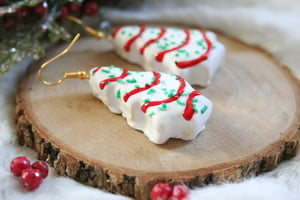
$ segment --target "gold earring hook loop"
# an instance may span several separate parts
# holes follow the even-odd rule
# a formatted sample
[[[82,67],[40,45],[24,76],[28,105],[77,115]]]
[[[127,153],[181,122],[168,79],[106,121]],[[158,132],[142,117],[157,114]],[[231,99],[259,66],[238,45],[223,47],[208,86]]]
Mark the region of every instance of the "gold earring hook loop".
[[[71,42],[66,49],[59,54],[42,64],[38,71],[38,77],[40,81],[41,82],[46,85],[49,86],[53,86],[61,84],[66,78],[74,78],[87,79],[91,78],[87,75],[85,71],[81,70],[77,72],[68,72],[63,75],[63,77],[56,82],[49,82],[43,79],[42,75],[42,71],[51,63],[57,60],[63,56],[67,54],[77,41],[81,35],[78,33]]]
[[[99,31],[98,31],[90,27],[83,23],[83,21],[73,16],[69,15],[68,17],[67,15],[67,19],[68,19],[73,22],[76,23],[82,27],[85,32],[94,37],[97,39],[102,39],[105,35],[103,32]]]

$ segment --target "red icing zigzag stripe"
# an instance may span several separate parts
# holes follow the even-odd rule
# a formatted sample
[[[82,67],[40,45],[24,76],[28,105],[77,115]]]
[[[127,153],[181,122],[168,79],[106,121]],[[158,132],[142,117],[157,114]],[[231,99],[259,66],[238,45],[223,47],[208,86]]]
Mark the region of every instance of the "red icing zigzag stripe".
[[[212,48],[212,43],[208,38],[205,32],[206,31],[200,30],[207,45],[207,48],[205,52],[199,57],[195,59],[191,60],[184,61],[180,61],[176,62],[177,67],[182,69],[190,67],[195,65],[203,61],[208,57],[210,52]]]
[[[157,54],[156,57],[155,57],[158,62],[162,62],[163,59],[166,54],[173,51],[177,50],[185,46],[189,43],[190,39],[190,32],[188,30],[184,30],[184,32],[186,36],[186,37],[183,44],[180,45],[176,47],[163,51]]]
[[[180,83],[180,85],[177,90],[177,92],[172,96],[166,99],[159,101],[150,101],[146,102],[141,106],[141,110],[145,113],[149,107],[156,106],[160,105],[164,103],[170,103],[175,101],[180,98],[181,95],[184,91],[186,85],[184,79],[179,76],[176,75],[176,77]],[[183,118],[188,121],[192,119],[192,118],[195,113],[193,106],[193,99],[195,96],[202,95],[199,91],[194,91],[189,94],[189,95],[186,101],[186,105],[184,110],[182,114]],[[139,88],[134,89],[123,96],[124,101],[127,102],[130,97],[138,93],[149,89],[159,84],[160,84],[160,74],[154,71],[153,70],[153,75],[155,79],[152,83],[148,84],[145,85],[145,87]],[[126,77],[128,74],[128,70],[124,69],[120,76],[106,79],[101,81],[99,85],[100,89],[104,89],[105,86],[110,82],[115,82]],[[99,67],[92,71],[92,73],[94,73],[98,72],[101,68],[102,67]]]
[[[141,106],[141,109],[145,114],[146,112],[149,107],[161,105],[163,103],[170,103],[177,100],[183,92],[185,87],[185,81],[180,77],[176,75],[176,76],[179,80],[180,84],[179,88],[177,90],[176,94],[172,96],[171,97],[164,100],[158,101],[149,101],[145,103]]]
[[[121,27],[118,27],[114,29],[112,33],[112,36],[114,39],[117,34],[121,29]]]
[[[121,79],[125,78],[128,74],[127,75],[128,70],[126,69],[124,69],[122,73],[119,77],[117,77],[106,79],[101,81],[99,85],[100,89],[104,89],[104,87],[108,84],[106,83],[113,82],[114,82],[120,79]]]
[[[183,115],[184,119],[188,120],[187,121],[191,120],[195,112],[192,105],[192,100],[195,96],[200,95],[201,95],[201,93],[197,91],[194,91],[190,93],[186,101],[186,105]]]
[[[176,62],[176,66],[181,69],[191,67],[198,64],[207,59],[212,48],[212,43],[207,36],[205,32],[205,31],[200,29],[200,33],[201,32],[207,47],[206,51],[200,56],[197,58],[191,60],[177,61]],[[171,49],[160,52],[155,57],[158,62],[162,62],[165,55],[166,54],[173,51],[177,50],[183,47],[189,43],[190,39],[190,33],[188,30],[184,30],[186,37],[184,43],[178,46]],[[130,51],[130,48],[133,43],[137,38],[143,34],[146,28],[143,24],[139,26],[140,29],[138,33],[127,41],[124,46],[124,48],[127,52]],[[148,40],[139,50],[142,55],[144,54],[144,51],[146,47],[154,43],[160,39],[164,36],[166,32],[166,28],[160,28],[160,33],[156,38]],[[115,37],[121,29],[121,27],[117,27],[119,28],[115,28],[112,34],[113,37]]]
[[[140,92],[142,92],[151,88],[152,87],[153,87],[159,84],[160,82],[160,77],[159,73],[158,73],[154,71],[152,72],[155,79],[154,80],[151,84],[146,84],[145,87],[137,88],[136,88],[133,90],[125,94],[123,98],[126,103],[130,97]]]
[[[147,41],[140,49],[141,50],[139,50],[142,55],[144,54],[144,52],[145,48],[151,44],[155,43],[157,41],[162,38],[165,34],[166,33],[166,29],[162,28],[160,28],[160,32],[158,36],[156,36],[158,37]]]
[[[102,68],[100,67],[98,67],[92,71],[92,74],[94,74]]]
[[[130,51],[131,46],[134,41],[139,38],[140,34],[141,36],[144,31],[145,31],[146,27],[142,25],[138,26],[140,27],[140,29],[138,33],[127,41],[127,42],[124,46],[125,51],[128,51],[126,52]]]

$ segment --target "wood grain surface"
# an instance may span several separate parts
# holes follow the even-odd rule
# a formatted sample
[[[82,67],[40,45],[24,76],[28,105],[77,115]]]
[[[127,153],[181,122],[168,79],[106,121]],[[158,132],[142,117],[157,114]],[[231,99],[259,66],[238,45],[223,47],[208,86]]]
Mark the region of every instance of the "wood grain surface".
[[[171,184],[184,183],[190,187],[201,186],[212,183],[219,183],[223,181],[236,181],[242,177],[254,175],[271,170],[277,166],[280,161],[295,156],[299,135],[298,127],[299,123],[299,84],[286,68],[282,67],[267,54],[258,48],[248,46],[230,38],[219,34],[219,38],[226,47],[227,53],[225,62],[212,80],[212,84],[205,88],[197,88],[213,102],[214,106],[212,115],[207,124],[206,129],[194,140],[189,142],[175,139],[169,140],[166,144],[160,145],[153,144],[140,132],[128,126],[125,119],[119,115],[113,114],[98,100],[92,96],[87,80],[67,80],[61,85],[54,87],[48,87],[41,84],[38,80],[36,72],[40,64],[52,57],[65,48],[66,44],[54,47],[47,52],[47,56],[43,60],[32,63],[27,74],[19,85],[17,97],[17,130],[19,142],[35,149],[40,159],[46,160],[53,165],[58,174],[71,177],[86,184],[139,199],[147,199],[150,190],[155,183],[163,181]],[[139,67],[129,63],[119,57],[113,52],[111,44],[107,41],[97,41],[87,38],[82,38],[69,54],[49,66],[43,73],[45,78],[50,81],[55,81],[65,72],[83,69],[87,71],[93,67],[104,65],[114,65],[132,70],[143,70]]]

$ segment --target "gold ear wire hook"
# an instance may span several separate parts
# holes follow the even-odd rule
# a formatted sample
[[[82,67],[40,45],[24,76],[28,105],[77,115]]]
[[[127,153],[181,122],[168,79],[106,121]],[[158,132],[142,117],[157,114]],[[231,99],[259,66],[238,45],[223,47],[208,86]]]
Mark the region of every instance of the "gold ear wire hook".
[[[73,16],[69,16],[71,15],[67,16],[67,20],[68,18],[69,20],[78,24],[83,28],[85,32],[94,37],[97,39],[101,39],[105,36],[103,32],[99,31],[96,30],[86,25],[82,22],[83,21]]]
[[[42,71],[51,63],[57,60],[63,56],[67,54],[77,41],[81,35],[78,33],[71,42],[66,49],[59,54],[49,60],[41,65],[40,69],[38,71],[38,77],[40,81],[41,82],[46,85],[49,86],[53,86],[61,84],[66,78],[74,78],[87,79],[91,78],[86,73],[86,72],[81,70],[77,72],[69,72],[65,73],[63,77],[56,82],[49,82],[43,79],[42,75]]]

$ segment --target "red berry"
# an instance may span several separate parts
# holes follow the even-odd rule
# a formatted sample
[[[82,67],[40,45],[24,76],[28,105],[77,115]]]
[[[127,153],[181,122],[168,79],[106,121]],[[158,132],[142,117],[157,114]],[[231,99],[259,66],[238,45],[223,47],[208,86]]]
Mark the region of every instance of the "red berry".
[[[39,170],[43,179],[47,177],[48,175],[48,170],[49,172],[48,167],[48,166],[46,162],[42,161],[37,161],[35,162],[31,165],[32,169],[36,169]]]
[[[93,15],[97,14],[99,8],[97,3],[93,2],[88,2],[84,4],[83,9],[83,13],[88,16],[95,16]]]
[[[157,183],[152,189],[150,193],[151,200],[168,200],[172,193],[172,189],[171,186],[165,183]]]
[[[34,169],[28,168],[30,169],[25,169],[22,171],[21,180],[22,183],[25,189],[29,191],[33,190],[39,187],[39,186],[42,182],[42,177],[40,171],[36,169]]]
[[[18,8],[16,12],[16,14],[19,19],[23,19],[28,17],[30,15],[31,11],[29,7],[28,6],[24,6],[19,8]]]
[[[186,186],[182,185],[175,185],[172,192],[171,196],[171,200],[186,200],[188,196],[189,192],[189,190]]]
[[[65,18],[65,17],[69,15],[69,11],[67,7],[65,6],[61,9],[60,14],[57,18],[57,20],[61,20]]]
[[[67,6],[70,12],[74,13],[79,11],[81,7],[81,4],[75,3],[73,3],[69,2],[68,4],[67,2]]]
[[[39,3],[34,6],[33,11],[34,9],[34,14],[39,17],[43,17],[48,10],[48,6],[47,3],[46,3],[42,1],[42,2]]]
[[[25,157],[23,156],[19,156],[21,157],[17,157],[12,160],[10,164],[10,169],[12,173],[16,176],[21,176],[23,170],[26,169],[30,168],[30,161]]]

